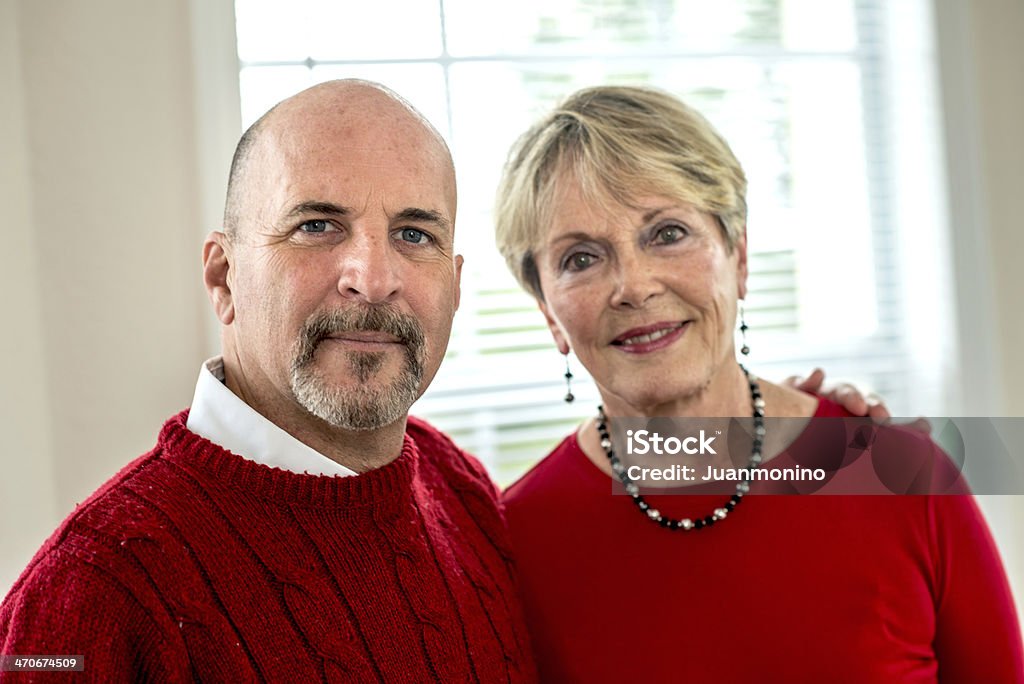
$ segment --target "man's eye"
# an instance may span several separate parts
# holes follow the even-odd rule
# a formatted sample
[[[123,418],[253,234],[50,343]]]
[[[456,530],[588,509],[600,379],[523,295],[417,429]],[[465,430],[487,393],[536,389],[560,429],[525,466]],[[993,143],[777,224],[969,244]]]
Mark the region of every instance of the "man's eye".
[[[428,244],[431,240],[430,236],[423,231],[412,228],[405,228],[398,231],[398,237],[403,241],[414,244]]]
[[[299,228],[302,232],[309,233],[323,233],[328,231],[331,227],[330,221],[325,220],[311,220],[300,224]]]

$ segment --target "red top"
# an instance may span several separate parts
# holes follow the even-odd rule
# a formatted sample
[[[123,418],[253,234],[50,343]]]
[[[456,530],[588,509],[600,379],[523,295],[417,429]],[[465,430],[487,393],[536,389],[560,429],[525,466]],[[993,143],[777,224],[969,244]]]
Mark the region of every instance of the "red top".
[[[391,464],[355,477],[319,477],[292,473],[241,459],[187,430],[185,411],[167,422],[153,451],[129,465],[78,508],[41,549],[0,606],[0,653],[12,655],[84,655],[85,679],[92,681],[411,681],[488,682],[531,681],[535,675],[511,572],[509,545],[493,487],[480,465],[426,424],[410,418],[401,455]]]
[[[519,567],[527,617],[542,680],[556,682],[1024,682],[1024,664],[1019,627],[1005,575],[988,529],[972,496],[843,496],[749,495],[735,511],[709,529],[684,532],[663,529],[640,515],[629,497],[612,495],[612,481],[583,454],[573,434],[504,494],[507,514]],[[723,503],[723,495],[648,496],[662,514],[677,518],[704,516]],[[925,436],[896,439],[929,455],[935,448]],[[847,415],[837,405],[822,400],[815,417]]]

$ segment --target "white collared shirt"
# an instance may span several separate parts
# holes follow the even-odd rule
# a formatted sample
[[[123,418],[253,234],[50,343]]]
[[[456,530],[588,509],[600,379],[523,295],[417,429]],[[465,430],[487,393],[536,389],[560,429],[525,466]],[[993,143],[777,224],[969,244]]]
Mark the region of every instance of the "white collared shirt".
[[[356,473],[332,460],[293,437],[253,409],[230,390],[224,383],[223,359],[215,357],[202,364],[187,422],[187,429],[230,451],[251,461],[301,474],[332,476],[352,476]]]

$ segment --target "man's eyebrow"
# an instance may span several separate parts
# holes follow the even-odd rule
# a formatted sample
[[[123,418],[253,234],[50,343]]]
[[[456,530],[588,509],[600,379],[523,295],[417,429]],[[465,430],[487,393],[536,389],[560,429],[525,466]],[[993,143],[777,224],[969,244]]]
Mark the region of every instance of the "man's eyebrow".
[[[432,223],[448,232],[452,231],[450,221],[437,211],[413,207],[409,207],[402,210],[393,216],[393,220],[398,221],[408,220]]]
[[[350,213],[350,209],[346,207],[340,206],[329,202],[317,201],[307,201],[296,205],[290,209],[286,216],[288,219],[310,214],[345,215]]]

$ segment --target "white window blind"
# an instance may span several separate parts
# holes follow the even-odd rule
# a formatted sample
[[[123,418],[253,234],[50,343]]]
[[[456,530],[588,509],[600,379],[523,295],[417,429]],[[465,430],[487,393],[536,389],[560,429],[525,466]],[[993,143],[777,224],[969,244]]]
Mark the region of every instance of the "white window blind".
[[[597,392],[578,363],[573,363],[575,404],[564,405],[564,365],[532,300],[520,291],[494,248],[491,209],[501,166],[514,139],[561,98],[580,87],[604,83],[652,84],[673,92],[701,110],[728,139],[749,177],[750,292],[746,306],[753,368],[773,380],[818,365],[881,393],[898,413],[941,412],[944,391],[929,369],[949,357],[950,349],[921,351],[920,332],[909,328],[907,309],[920,310],[921,279],[941,277],[941,248],[923,266],[898,229],[904,220],[933,221],[935,230],[914,233],[944,239],[938,166],[914,167],[940,157],[931,113],[930,30],[924,0],[523,0],[512,4],[469,0],[386,0],[375,2],[236,0],[243,122],[246,126],[275,102],[314,83],[343,76],[378,80],[404,95],[434,123],[453,148],[459,183],[458,249],[465,257],[463,297],[446,360],[434,383],[414,409],[484,460],[500,483],[508,483],[546,453],[597,405]],[[936,335],[949,328],[948,306],[927,300]],[[913,83],[912,100],[904,98],[907,83]]]

